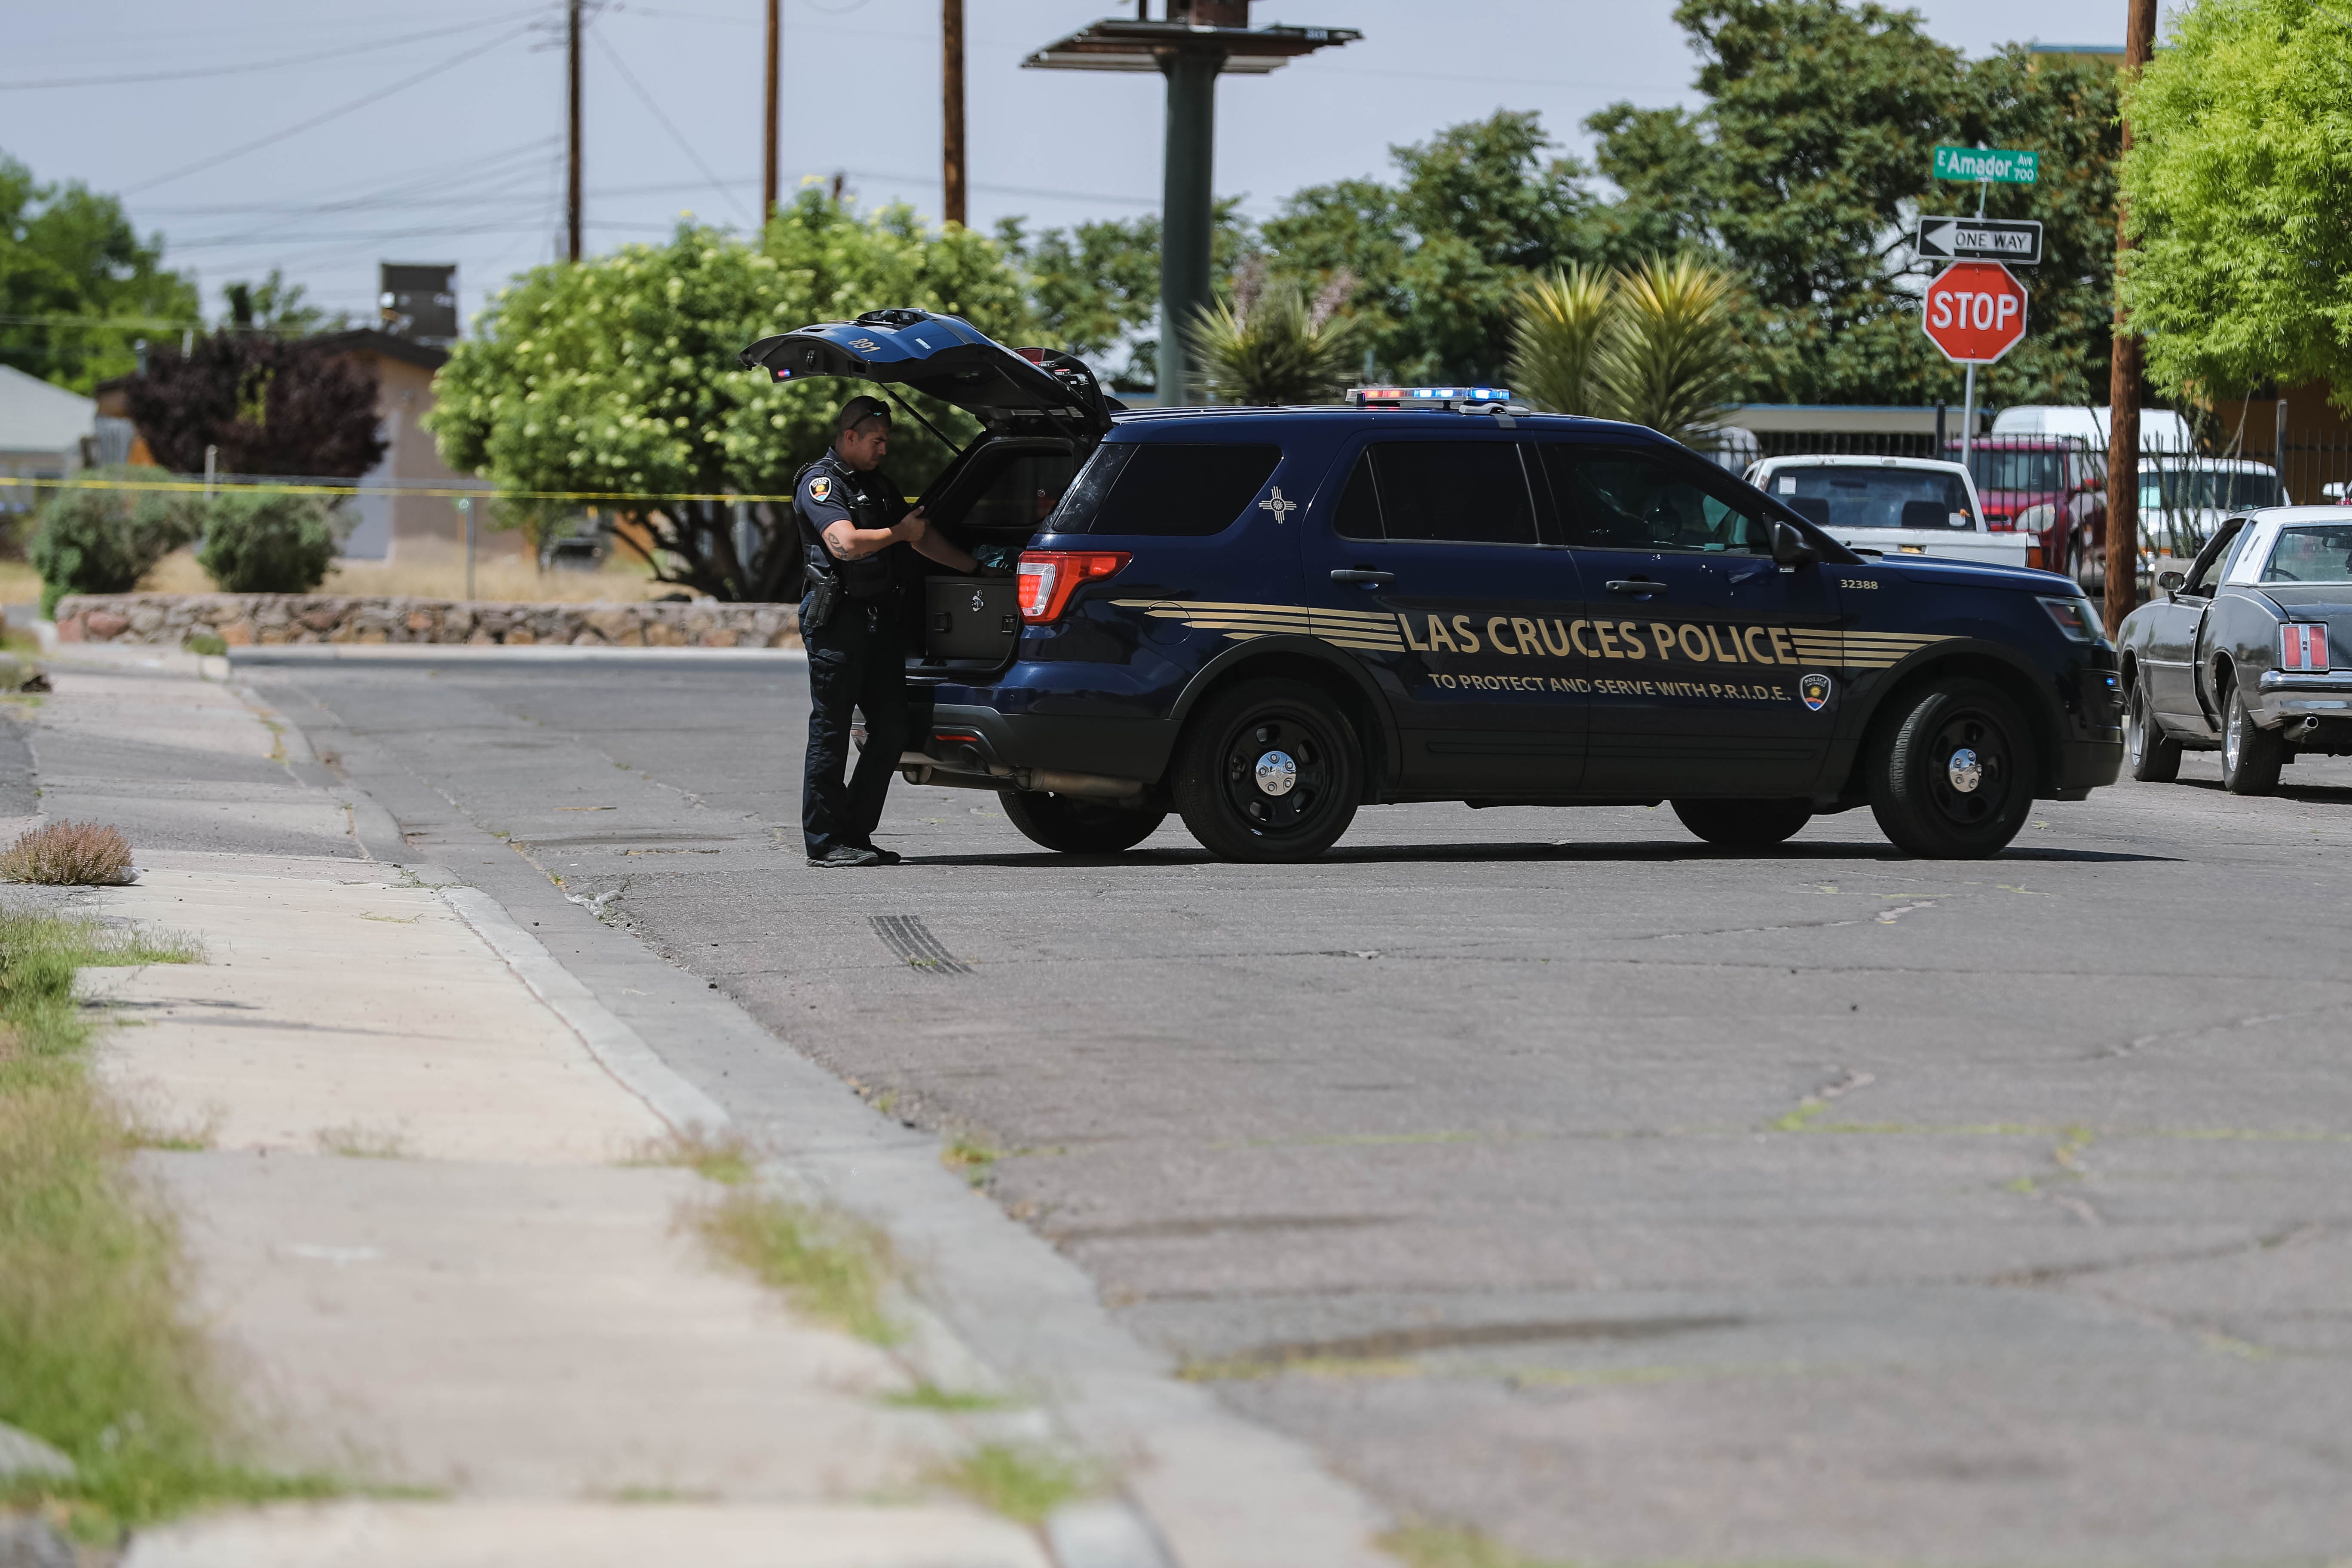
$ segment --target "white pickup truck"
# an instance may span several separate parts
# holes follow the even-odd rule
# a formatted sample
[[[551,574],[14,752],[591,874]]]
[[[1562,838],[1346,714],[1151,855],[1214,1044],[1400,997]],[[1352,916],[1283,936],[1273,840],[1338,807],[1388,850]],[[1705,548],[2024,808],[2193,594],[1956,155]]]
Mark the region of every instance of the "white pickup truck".
[[[1960,463],[1924,458],[1843,456],[1793,456],[1766,458],[1748,467],[1746,479],[1818,525],[1850,549],[1884,554],[1923,554],[1996,565],[2025,567],[2037,536],[2030,532],[1993,531],[1988,528],[1969,471]]]

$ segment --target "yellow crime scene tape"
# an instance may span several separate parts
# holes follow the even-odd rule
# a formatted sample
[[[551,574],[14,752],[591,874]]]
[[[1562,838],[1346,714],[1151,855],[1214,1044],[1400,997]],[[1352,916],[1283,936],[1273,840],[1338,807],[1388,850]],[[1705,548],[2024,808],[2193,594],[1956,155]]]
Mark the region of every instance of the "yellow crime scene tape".
[[[604,501],[650,501],[792,502],[792,494],[719,492],[681,492],[672,493],[523,490],[404,485],[362,486],[215,480],[209,485],[202,479],[138,480],[65,479],[27,479],[0,475],[0,486],[41,489],[82,489],[184,493],[264,488],[297,494],[333,496],[407,496],[457,499]]]

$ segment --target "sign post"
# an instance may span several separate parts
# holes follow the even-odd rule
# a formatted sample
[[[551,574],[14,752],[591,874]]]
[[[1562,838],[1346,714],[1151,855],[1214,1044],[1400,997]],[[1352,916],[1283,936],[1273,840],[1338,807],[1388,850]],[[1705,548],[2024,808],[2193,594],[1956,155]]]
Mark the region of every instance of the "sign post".
[[[1956,243],[1949,250],[1931,248],[1930,226],[1968,221],[1922,218],[1915,245],[1923,260],[1950,255],[1957,262],[1930,284],[1923,318],[1929,336],[1950,360],[1967,364],[1961,442],[1963,465],[1968,462],[1972,440],[1976,365],[1995,362],[2024,334],[2026,291],[2000,263],[2014,260],[2022,265],[2039,261],[2040,224],[1986,223],[1984,214],[1990,183],[2038,184],[2038,152],[1938,145],[1933,151],[1934,178],[1974,181],[1979,184],[1979,203],[1973,228],[1980,241],[1964,258]],[[1942,307],[1947,320],[1943,331],[1974,350],[1985,348],[1990,340],[1977,342],[1972,305],[1953,315],[1962,290],[1983,282],[2002,322],[2009,319],[2003,309],[2013,294],[2015,331],[1990,353],[1956,353],[1937,327],[1937,291],[1958,274],[1966,274],[1946,289]],[[1993,231],[2031,228],[2032,255],[2025,257],[2000,254],[2001,247],[2015,241]],[[1979,272],[1998,273],[2007,289],[1993,287]],[[1937,238],[1958,237],[1950,231],[1937,229]]]

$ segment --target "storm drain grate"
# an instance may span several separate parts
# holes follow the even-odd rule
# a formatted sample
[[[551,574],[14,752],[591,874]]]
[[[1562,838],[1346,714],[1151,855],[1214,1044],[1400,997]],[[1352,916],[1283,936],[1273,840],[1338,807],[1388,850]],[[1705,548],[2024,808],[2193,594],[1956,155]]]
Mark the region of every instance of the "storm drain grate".
[[[919,917],[904,915],[870,915],[869,924],[883,942],[909,966],[927,973],[961,974],[972,973],[971,967],[949,952]]]

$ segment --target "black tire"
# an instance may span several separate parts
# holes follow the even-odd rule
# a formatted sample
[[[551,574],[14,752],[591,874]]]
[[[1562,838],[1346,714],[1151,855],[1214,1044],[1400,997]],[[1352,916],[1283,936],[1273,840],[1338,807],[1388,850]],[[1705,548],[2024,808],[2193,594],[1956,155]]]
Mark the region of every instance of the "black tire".
[[[2137,671],[2126,702],[2125,723],[2126,767],[2129,776],[2137,782],[2171,783],[2178,778],[2183,751],[2179,742],[2168,736],[2154,715],[2147,695],[2145,676]]]
[[[1760,848],[1784,842],[1806,826],[1813,814],[1811,803],[1803,800],[1673,800],[1671,808],[1685,827],[1702,840],[1728,847]]]
[[[2014,703],[1996,687],[1978,679],[1953,677],[1902,695],[1877,721],[1869,742],[1867,784],[1872,812],[1889,840],[1908,854],[1929,858],[1980,858],[1995,855],[2011,842],[2031,814],[2039,763],[2031,732]]]
[[[1332,700],[1312,686],[1288,679],[1262,679],[1244,682],[1213,699],[1189,723],[1171,771],[1173,798],[1187,827],[1207,850],[1223,859],[1263,864],[1313,859],[1338,839],[1350,824],[1361,795],[1362,762],[1354,728]]]
[[[2224,700],[2221,755],[2222,782],[2227,792],[2242,796],[2262,796],[2275,793],[2286,749],[2279,736],[2254,724],[2248,712],[2233,672],[2228,679]]]
[[[1157,805],[1131,808],[1061,795],[1006,790],[998,793],[1008,819],[1033,842],[1054,851],[1076,854],[1117,854],[1131,848],[1156,832],[1167,816],[1166,807]]]

